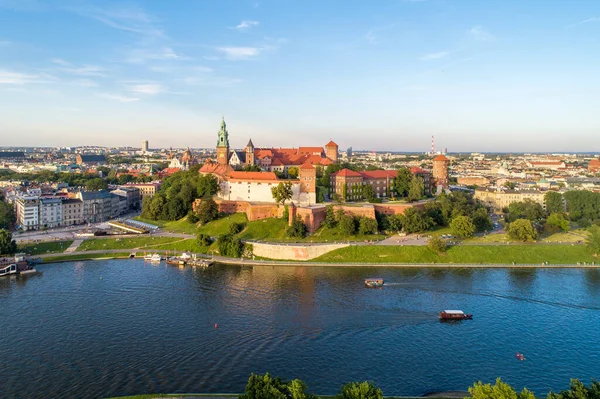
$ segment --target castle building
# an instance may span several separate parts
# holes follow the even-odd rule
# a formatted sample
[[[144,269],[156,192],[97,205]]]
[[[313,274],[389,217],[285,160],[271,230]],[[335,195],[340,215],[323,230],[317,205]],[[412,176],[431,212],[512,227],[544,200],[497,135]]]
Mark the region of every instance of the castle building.
[[[226,124],[223,117],[218,135],[218,140],[216,150],[217,158],[217,162],[222,165],[229,165],[229,145],[228,132],[226,128]]]

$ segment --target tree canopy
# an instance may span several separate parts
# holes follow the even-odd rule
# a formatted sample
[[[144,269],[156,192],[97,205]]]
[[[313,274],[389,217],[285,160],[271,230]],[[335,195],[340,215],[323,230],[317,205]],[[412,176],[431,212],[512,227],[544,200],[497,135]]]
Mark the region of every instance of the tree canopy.
[[[4,229],[0,229],[0,254],[5,255],[11,255],[17,252],[17,246],[15,240],[12,239],[12,233],[9,231]]]
[[[533,241],[537,239],[537,232],[529,219],[517,219],[509,225],[507,232],[510,238],[522,241],[526,241],[531,240]]]
[[[472,237],[474,233],[476,228],[470,216],[457,216],[451,221],[450,226],[453,235],[463,238],[467,238]]]
[[[548,191],[544,196],[544,200],[546,208],[546,212],[549,214],[556,213],[560,213],[565,211],[563,203],[563,197],[560,193],[553,191]]]
[[[279,204],[284,204],[286,201],[291,199],[293,195],[292,186],[291,182],[280,182],[277,186],[271,187],[271,191],[273,199]]]
[[[413,176],[408,168],[400,168],[397,173],[397,175],[394,179],[393,184],[394,182],[394,190],[396,191],[396,195],[401,198],[407,197],[409,195],[410,185]]]

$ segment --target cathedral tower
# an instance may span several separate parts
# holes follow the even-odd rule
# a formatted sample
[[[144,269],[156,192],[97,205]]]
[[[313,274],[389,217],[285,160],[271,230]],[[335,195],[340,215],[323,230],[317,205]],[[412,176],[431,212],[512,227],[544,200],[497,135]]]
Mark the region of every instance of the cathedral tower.
[[[223,117],[218,135],[218,140],[216,150],[217,162],[222,165],[228,165],[229,161],[229,146],[228,133],[226,128],[226,124]]]

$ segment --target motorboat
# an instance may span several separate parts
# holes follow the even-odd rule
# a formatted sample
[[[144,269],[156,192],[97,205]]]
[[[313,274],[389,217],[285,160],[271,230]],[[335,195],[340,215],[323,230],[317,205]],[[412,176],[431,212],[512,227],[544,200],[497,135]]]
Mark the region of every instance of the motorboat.
[[[383,286],[384,284],[384,280],[380,278],[367,278],[369,279],[365,279],[365,286],[368,288],[379,288]]]
[[[439,316],[441,320],[459,320],[472,319],[472,314],[466,314],[461,310],[445,310],[441,312],[440,311]]]

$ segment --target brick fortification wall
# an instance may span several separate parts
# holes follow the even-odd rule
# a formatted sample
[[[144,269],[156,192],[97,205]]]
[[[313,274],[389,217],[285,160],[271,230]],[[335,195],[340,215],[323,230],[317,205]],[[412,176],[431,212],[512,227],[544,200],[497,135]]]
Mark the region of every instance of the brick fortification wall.
[[[276,204],[264,203],[252,203],[244,201],[230,201],[218,199],[214,201],[219,205],[219,211],[225,213],[235,213],[242,212],[246,213],[248,220],[253,221],[267,218],[282,217],[285,208]],[[334,205],[334,210],[342,209],[346,215],[362,217],[376,218],[376,212],[389,215],[403,214],[405,210],[412,207],[422,209],[425,205],[424,201],[419,203],[385,204],[367,204],[360,206]],[[326,206],[322,205],[307,207],[298,207],[294,205],[289,205],[289,220],[290,224],[294,217],[299,217],[307,227],[309,232],[312,233],[317,230],[325,219],[326,211]],[[194,212],[202,200],[198,198],[193,205]]]

